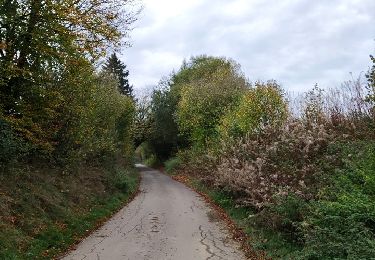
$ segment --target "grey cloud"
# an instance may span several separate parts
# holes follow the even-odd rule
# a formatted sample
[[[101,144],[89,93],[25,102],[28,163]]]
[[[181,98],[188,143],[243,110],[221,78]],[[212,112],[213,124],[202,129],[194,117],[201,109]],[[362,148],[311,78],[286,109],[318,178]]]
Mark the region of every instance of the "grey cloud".
[[[167,75],[174,69],[178,69],[183,59],[195,55],[204,54],[226,56],[234,59],[240,63],[245,74],[252,80],[266,80],[272,78],[278,80],[289,90],[305,90],[317,83],[324,87],[338,84],[348,78],[350,72],[357,74],[367,69],[369,64],[368,54],[374,53],[375,23],[375,0],[338,0],[324,1],[296,0],[271,1],[261,0],[246,1],[238,0],[229,1],[219,0],[215,1],[201,0],[177,16],[163,20],[163,15],[174,10],[147,10],[147,0],[144,4],[146,8],[138,27],[133,31],[133,47],[125,50],[123,54],[124,61],[128,64],[131,75],[130,79],[137,88],[156,83],[162,76]]]

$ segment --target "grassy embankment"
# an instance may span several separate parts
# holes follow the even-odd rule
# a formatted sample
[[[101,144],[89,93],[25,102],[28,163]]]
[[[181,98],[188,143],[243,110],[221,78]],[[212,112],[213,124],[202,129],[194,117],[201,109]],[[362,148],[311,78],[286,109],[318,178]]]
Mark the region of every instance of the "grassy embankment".
[[[0,259],[50,259],[62,253],[96,228],[104,221],[131,199],[138,189],[139,176],[135,169],[126,169],[118,167],[108,167],[104,168],[92,167],[83,167],[70,173],[58,168],[40,168],[18,169],[12,169],[12,176],[0,175]]]

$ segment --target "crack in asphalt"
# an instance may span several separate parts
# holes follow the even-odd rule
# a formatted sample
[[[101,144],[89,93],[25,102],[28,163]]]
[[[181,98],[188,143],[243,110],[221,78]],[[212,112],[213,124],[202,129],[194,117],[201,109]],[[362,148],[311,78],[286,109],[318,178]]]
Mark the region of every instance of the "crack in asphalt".
[[[207,231],[212,238],[212,239],[207,238],[209,239],[207,240],[210,240],[215,248],[221,252],[219,253],[225,254],[223,255],[228,255],[222,248],[218,247],[216,241],[215,243],[215,239],[221,241],[222,243],[222,240],[215,237],[209,229],[208,231]]]
[[[210,256],[205,259],[208,260],[214,257],[218,257],[220,259],[225,259],[223,258],[212,251],[210,245],[204,242],[207,238],[207,233],[203,230],[202,225],[199,226],[200,234],[201,238],[200,243],[205,246],[205,249],[208,254],[210,254]],[[210,241],[213,241],[209,239],[207,239]],[[216,247],[215,245],[214,247]]]

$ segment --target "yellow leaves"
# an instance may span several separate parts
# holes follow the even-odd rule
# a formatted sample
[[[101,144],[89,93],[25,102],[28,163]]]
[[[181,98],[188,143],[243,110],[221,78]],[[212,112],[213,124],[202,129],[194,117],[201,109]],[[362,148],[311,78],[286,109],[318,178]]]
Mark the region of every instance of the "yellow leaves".
[[[263,127],[267,125],[277,125],[282,123],[287,117],[287,108],[285,100],[284,100],[281,92],[273,85],[269,83],[263,84],[257,83],[255,88],[249,90],[245,93],[237,107],[225,115],[222,120],[221,125],[219,128],[222,136],[235,136],[239,135],[241,136],[249,132],[258,131]]]
[[[3,41],[1,42],[0,43],[0,49],[2,50],[6,50],[7,46],[7,44]]]
[[[136,19],[137,11],[133,11],[134,7],[128,8],[129,2],[122,0],[118,1],[96,0],[68,0],[64,1],[50,1],[42,2],[43,5],[38,14],[41,19],[38,22],[42,28],[48,28],[34,32],[33,38],[37,48],[42,50],[46,46],[56,46],[55,52],[59,52],[63,53],[72,47],[72,42],[75,43],[74,49],[79,52],[84,53],[96,58],[103,54],[103,51],[108,48],[118,46],[121,41],[121,37],[127,34],[130,30],[130,26]],[[30,8],[27,4],[19,7],[19,13],[27,13],[26,9]],[[6,45],[0,43],[0,47],[6,47]],[[46,53],[45,55],[51,55]]]
[[[32,117],[27,117],[17,118],[10,116],[2,116],[2,120],[3,119],[11,126],[13,130],[17,135],[21,137],[34,146],[48,153],[52,152],[54,149],[54,143],[50,139],[49,133],[46,133],[44,128],[38,122],[34,122]]]

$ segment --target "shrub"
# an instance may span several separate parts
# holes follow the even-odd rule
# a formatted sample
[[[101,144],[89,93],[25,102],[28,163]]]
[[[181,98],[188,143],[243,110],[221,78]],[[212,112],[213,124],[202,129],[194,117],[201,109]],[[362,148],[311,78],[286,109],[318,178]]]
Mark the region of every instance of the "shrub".
[[[115,168],[111,174],[107,174],[110,176],[108,176],[110,184],[114,185],[118,190],[124,193],[129,193],[134,191],[132,190],[136,187],[137,183],[137,182],[135,178],[130,175],[133,173],[129,172],[132,170],[126,170],[119,168]]]
[[[264,227],[270,230],[280,232],[285,239],[298,245],[302,245],[304,242],[303,232],[301,230],[301,226],[305,218],[308,213],[308,203],[302,198],[292,194],[288,194],[290,195],[276,197],[274,203],[265,208],[257,214],[253,216],[254,224],[259,227]]]
[[[321,258],[332,259],[342,258],[343,259],[371,259],[375,254],[375,204],[373,203],[375,198],[375,187],[374,183],[375,173],[375,146],[374,142],[353,142],[334,145],[339,146],[341,151],[340,156],[343,161],[343,165],[336,168],[326,180],[326,184],[320,192],[319,199],[311,202],[309,210],[303,225],[301,226],[304,234],[305,246],[303,252],[303,256],[308,259],[317,259]]]
[[[255,84],[255,87],[247,91],[241,98],[238,105],[236,106],[228,113],[223,117],[222,122],[219,128],[222,137],[239,137],[244,136],[249,133],[258,132],[258,133],[268,126],[278,127],[284,122],[288,114],[286,102],[283,97],[283,93],[279,85],[275,81],[270,81],[266,83],[259,82]]]
[[[289,122],[279,129],[270,126],[265,128],[262,133],[248,136],[223,145],[217,168],[217,172],[214,172],[216,185],[224,186],[237,193],[240,201],[245,205],[249,205],[260,208],[273,201],[275,196],[282,196],[290,194],[290,193],[305,199],[311,199],[314,195],[314,185],[316,178],[320,173],[320,169],[316,164],[321,160],[331,160],[326,151],[330,136],[323,125],[317,125],[313,128],[308,130],[302,122],[297,120]]]
[[[218,158],[219,157],[215,154],[215,150],[202,149],[196,146],[189,149],[182,150],[177,153],[177,157],[179,158],[180,162],[179,172],[182,172],[188,175],[190,175],[200,179],[202,181],[208,186],[214,185],[216,177],[215,173],[217,168]]]
[[[170,174],[171,174],[180,166],[181,162],[180,158],[176,157],[174,157],[168,160],[164,163],[165,167],[165,171]]]
[[[149,157],[144,160],[144,164],[149,167],[156,167],[160,165],[161,164],[159,160],[158,160],[156,155],[155,154],[151,154]]]
[[[375,254],[375,241],[374,237],[375,233],[375,208],[372,197],[371,199],[355,194],[348,194],[335,201],[317,201],[312,204],[303,226],[305,245],[301,255],[306,259],[371,259]]]

